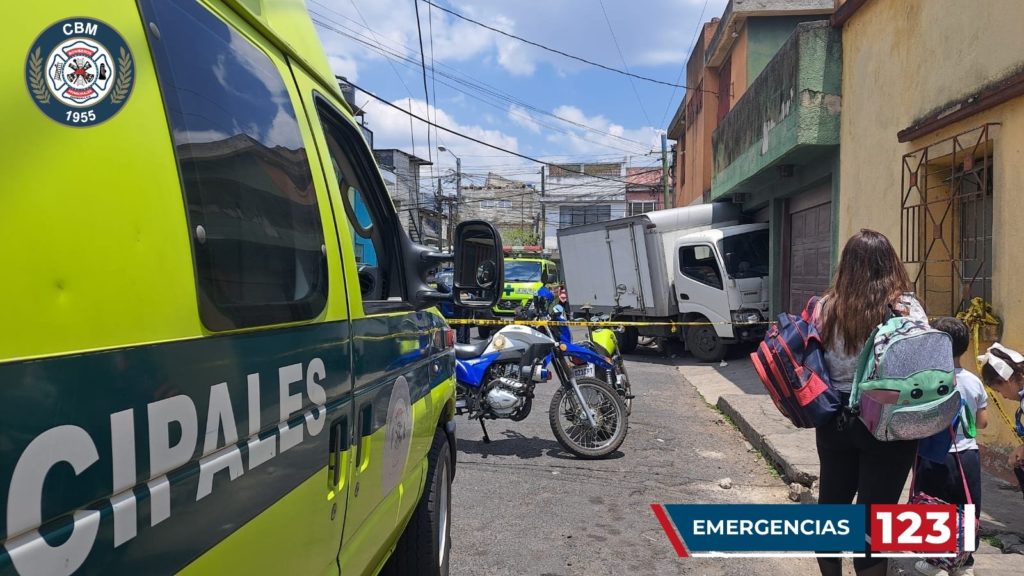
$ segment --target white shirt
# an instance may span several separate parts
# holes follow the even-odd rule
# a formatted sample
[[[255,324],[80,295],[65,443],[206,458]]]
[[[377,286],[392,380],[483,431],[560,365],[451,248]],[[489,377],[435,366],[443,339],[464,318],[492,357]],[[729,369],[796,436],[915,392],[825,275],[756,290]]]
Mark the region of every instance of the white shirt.
[[[975,416],[979,410],[987,407],[988,397],[983,385],[976,375],[962,368],[955,369],[956,387],[964,401],[965,405],[961,410],[961,423],[956,430],[956,443],[950,448],[950,452],[956,451],[977,450],[978,446],[975,438],[967,438],[964,434],[964,428],[966,424],[964,410],[970,410]]]

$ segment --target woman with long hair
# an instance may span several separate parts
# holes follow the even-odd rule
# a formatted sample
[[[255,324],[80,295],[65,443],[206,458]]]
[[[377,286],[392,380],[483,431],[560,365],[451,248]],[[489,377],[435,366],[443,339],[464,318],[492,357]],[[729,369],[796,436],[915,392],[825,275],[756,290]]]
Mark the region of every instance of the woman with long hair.
[[[831,382],[840,394],[844,407],[848,404],[858,357],[872,331],[892,313],[928,322],[921,304],[911,294],[912,285],[903,264],[888,239],[876,231],[863,229],[848,240],[842,252],[837,272],[822,301],[818,324],[825,351],[825,359]],[[897,503],[915,458],[917,441],[878,441],[858,418],[842,409],[834,420],[816,429],[816,442],[820,465],[819,504],[850,504],[853,500],[862,505]],[[887,559],[870,557],[853,559],[858,576],[885,576],[888,568]],[[837,558],[818,558],[822,576],[838,576],[842,574],[841,560]]]

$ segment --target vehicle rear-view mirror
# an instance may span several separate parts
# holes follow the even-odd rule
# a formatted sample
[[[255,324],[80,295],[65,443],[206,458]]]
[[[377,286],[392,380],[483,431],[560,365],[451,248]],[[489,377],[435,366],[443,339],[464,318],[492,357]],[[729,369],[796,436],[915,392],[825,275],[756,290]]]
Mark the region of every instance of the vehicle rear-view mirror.
[[[459,224],[456,231],[454,251],[454,298],[458,305],[470,308],[490,308],[497,302],[503,282],[503,255],[500,234],[491,224],[483,221],[468,221]]]

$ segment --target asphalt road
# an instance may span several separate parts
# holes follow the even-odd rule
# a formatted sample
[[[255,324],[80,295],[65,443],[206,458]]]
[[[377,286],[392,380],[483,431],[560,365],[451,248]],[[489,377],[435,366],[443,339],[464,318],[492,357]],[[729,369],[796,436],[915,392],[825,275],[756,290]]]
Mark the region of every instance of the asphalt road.
[[[503,420],[487,422],[492,444],[483,444],[479,424],[459,417],[458,471],[453,487],[452,574],[459,576],[506,575],[627,575],[697,574],[718,575],[811,575],[819,573],[812,559],[678,559],[650,509],[650,503],[787,503],[788,489],[733,428],[688,385],[679,378],[674,364],[685,359],[669,360],[649,349],[626,359],[636,396],[627,437],[620,450],[607,460],[583,461],[563,451],[550,430],[547,413],[554,382],[539,386],[532,414],[519,423]],[[721,489],[719,481],[731,477],[733,488]]]

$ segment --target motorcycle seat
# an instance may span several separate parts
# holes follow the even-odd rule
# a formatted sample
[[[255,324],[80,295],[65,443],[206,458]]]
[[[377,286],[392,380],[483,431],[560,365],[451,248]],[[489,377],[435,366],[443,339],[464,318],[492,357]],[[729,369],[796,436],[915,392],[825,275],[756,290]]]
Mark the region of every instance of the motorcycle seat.
[[[489,340],[485,340],[474,344],[455,344],[455,354],[457,359],[466,360],[476,358],[482,355],[489,343]]]

